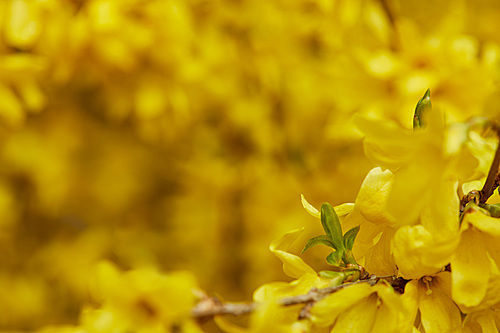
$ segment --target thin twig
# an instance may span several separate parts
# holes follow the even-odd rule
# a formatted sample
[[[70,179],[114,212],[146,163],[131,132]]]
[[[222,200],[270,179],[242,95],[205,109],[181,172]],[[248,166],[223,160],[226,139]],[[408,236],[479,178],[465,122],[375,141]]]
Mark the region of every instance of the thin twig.
[[[221,303],[218,299],[214,297],[210,297],[206,296],[200,300],[198,304],[191,310],[192,317],[201,319],[206,318],[213,317],[211,316],[230,314],[236,316],[247,314],[252,312],[256,308],[256,303]]]
[[[493,193],[496,188],[498,187],[500,182],[499,177],[500,155],[500,127],[494,126],[494,130],[496,131],[499,141],[494,158],[484,185],[480,192],[480,199],[479,197],[480,203],[484,204]]]
[[[494,123],[492,125],[491,122],[489,127],[495,131],[499,140],[496,151],[485,182],[482,189],[480,191],[476,190],[473,190],[468,193],[464,195],[460,201],[460,223],[463,217],[464,211],[468,203],[471,202],[475,203],[477,205],[481,204],[485,204],[496,188],[497,189],[500,185],[500,173],[499,169],[500,163],[500,127]]]
[[[358,284],[367,283],[373,286],[382,279],[386,279],[391,285],[400,286],[402,280],[394,276],[386,276],[380,277],[373,275],[369,278],[332,287],[328,287],[319,289],[315,288],[311,289],[307,294],[298,295],[285,298],[277,302],[283,306],[291,306],[305,303],[306,307],[300,312],[304,319],[309,316],[309,311],[312,305],[328,295],[348,287]],[[236,316],[252,313],[259,304],[255,302],[249,303],[223,303],[218,299],[214,297],[209,297],[204,294],[198,304],[192,309],[191,313],[192,317],[203,320],[218,315],[224,315],[228,314]]]

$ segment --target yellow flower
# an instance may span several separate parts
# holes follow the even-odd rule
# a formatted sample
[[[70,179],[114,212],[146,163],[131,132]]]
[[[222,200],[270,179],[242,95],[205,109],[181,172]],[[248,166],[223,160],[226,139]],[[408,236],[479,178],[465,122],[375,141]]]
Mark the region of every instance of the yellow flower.
[[[391,189],[394,175],[388,170],[383,171],[381,168],[374,168],[368,174],[363,182],[355,202],[355,207],[353,213],[349,214],[344,222],[344,228],[350,228],[351,226],[360,225],[360,230],[353,248],[353,253],[356,259],[365,259],[361,262],[370,274],[383,275],[391,275],[396,273],[396,268],[393,256],[392,246],[391,242],[394,234],[394,221],[392,217],[386,213],[386,206],[388,195]]]
[[[468,312],[475,309],[480,309],[500,301],[500,291],[498,287],[499,280],[497,271],[500,266],[500,228],[499,219],[486,215],[483,210],[478,207],[472,208],[465,212],[460,231],[460,243],[451,262],[452,276],[452,293],[454,301],[461,306],[464,311]]]
[[[481,311],[472,313],[467,315],[463,323],[464,333],[494,333],[500,331],[500,310],[496,308],[491,308]]]
[[[367,284],[356,284],[332,294],[316,303],[311,310],[313,323],[321,327],[333,325],[332,332],[410,332],[411,328],[406,320],[409,314],[408,309],[399,295],[395,293],[391,286],[384,282],[380,282],[373,287]]]
[[[445,241],[441,241],[420,224],[416,226],[405,226],[398,229],[394,236],[394,256],[395,262],[398,266],[399,273],[406,279],[413,279],[439,272],[445,265],[449,263],[458,244],[458,237]]]
[[[303,259],[287,251],[291,245],[300,235],[305,228],[300,228],[291,231],[271,243],[270,247],[271,251],[283,262],[283,270],[288,276],[297,279],[291,282],[274,282],[265,284],[256,289],[253,297],[255,301],[264,303],[269,301],[276,300],[295,295],[305,294],[313,288],[321,288],[340,284],[343,280],[343,275],[339,275],[339,279],[329,279],[320,277],[313,268],[306,264]]]
[[[190,311],[198,299],[192,291],[197,288],[195,280],[191,274],[184,272],[174,272],[167,274],[161,274],[153,270],[144,269],[121,272],[109,262],[101,262],[97,268],[96,280],[92,285],[92,291],[96,299],[101,302],[102,306],[96,309],[88,308],[82,314],[82,324],[89,332],[107,332],[111,330],[126,331],[136,331],[145,330],[162,332],[164,328],[171,329],[175,326],[190,320]]]
[[[459,204],[458,197],[456,193],[456,183],[448,182],[436,186],[433,199],[428,204],[421,213],[420,224],[412,226],[403,226],[396,231],[393,242],[394,248],[394,257],[400,273],[404,278],[417,278],[427,275],[431,275],[436,273],[449,263],[457,248],[459,240],[458,227]]]
[[[295,332],[300,333],[309,331],[309,324],[303,321],[299,321],[299,314],[304,305],[300,304],[292,306],[281,306],[278,301],[288,297],[307,294],[312,288],[322,288],[341,284],[345,277],[340,273],[337,279],[330,279],[321,277],[308,265],[299,257],[287,251],[290,246],[300,235],[305,228],[300,228],[291,231],[271,243],[270,248],[273,253],[283,262],[283,269],[286,274],[297,279],[291,282],[274,282],[265,284],[256,289],[253,296],[254,301],[258,303],[257,307],[251,315],[249,324],[247,328],[243,328],[230,322],[226,317],[217,317],[215,320],[219,327],[225,331],[231,333],[256,332]],[[303,199],[303,204],[308,202]]]
[[[425,330],[426,333],[457,332],[461,332],[461,314],[459,309],[450,296],[450,290],[451,278],[449,272],[443,272],[433,276],[425,276],[418,280],[412,280],[405,286],[405,290],[402,296],[405,306],[409,309],[410,313],[409,317],[412,323],[417,315],[417,309],[420,313],[420,323],[417,323],[417,329],[421,325]]]
[[[303,232],[304,228],[299,228],[286,233],[286,234],[271,243],[270,248],[271,252],[277,256],[283,263],[283,271],[289,276],[294,278],[298,278],[306,274],[311,274],[316,275],[316,273],[313,268],[312,268],[304,262],[302,258],[288,252],[287,251],[293,242],[297,239],[299,235]]]
[[[391,265],[397,266],[401,275],[406,278],[416,278],[437,273],[450,261],[458,244],[458,228],[459,202],[457,193],[458,179],[463,181],[474,173],[477,163],[462,163],[463,159],[476,161],[467,147],[467,126],[445,126],[440,113],[433,110],[427,113],[427,128],[410,131],[390,124],[358,118],[358,125],[366,134],[364,145],[366,153],[374,162],[387,170],[373,169],[364,181],[357,199],[355,209],[361,214],[348,216],[345,223],[361,225],[357,243],[354,248],[359,256],[365,256],[365,265],[368,271],[374,270],[378,274],[391,272]],[[389,270],[381,270],[384,264]]]
[[[377,165],[383,168],[388,168],[394,174],[390,190],[385,205],[386,213],[391,216],[396,226],[411,225],[417,223],[421,211],[436,198],[435,189],[439,190],[440,183],[451,180],[455,181],[460,175],[472,175],[474,171],[474,166],[458,163],[462,158],[467,137],[464,133],[468,128],[463,128],[459,131],[451,131],[444,125],[441,113],[433,110],[428,113],[427,128],[413,131],[397,127],[393,124],[370,120],[358,117],[357,124],[365,134],[364,145],[366,155]],[[469,153],[469,158],[474,160],[473,156]]]

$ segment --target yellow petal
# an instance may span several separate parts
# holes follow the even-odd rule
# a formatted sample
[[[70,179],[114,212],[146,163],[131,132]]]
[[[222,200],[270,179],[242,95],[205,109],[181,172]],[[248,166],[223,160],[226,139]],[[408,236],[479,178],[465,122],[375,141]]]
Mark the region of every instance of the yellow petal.
[[[287,333],[291,332],[291,327],[298,319],[299,314],[304,305],[299,304],[295,306],[285,307],[273,302],[269,302],[262,304],[251,314],[250,325],[252,332],[259,333],[275,332],[278,333]]]
[[[330,333],[361,333],[370,332],[375,321],[377,309],[377,295],[372,293],[369,297],[350,307],[340,314],[339,315]]]
[[[451,262],[452,272],[452,293],[454,301],[461,305],[468,306],[476,306],[482,301],[486,294],[490,273],[490,263],[486,251],[483,238],[480,233],[472,229],[467,229],[462,233],[460,243]]]
[[[334,207],[335,212],[339,218],[340,217],[341,217],[351,213],[353,211],[355,204],[353,203],[345,203]]]
[[[499,219],[488,216],[479,211],[471,213],[465,215],[464,222],[468,222],[474,226],[478,229],[484,232],[496,237],[500,237],[500,226]]]
[[[383,333],[388,332],[409,332],[411,325],[406,325],[405,321],[410,314],[403,302],[401,295],[395,293],[392,287],[386,283],[380,282],[374,288],[376,289],[379,298],[377,316],[371,331],[372,333],[377,332]],[[407,329],[403,328],[407,327]]]
[[[486,234],[483,233],[482,235],[485,247],[492,260],[496,263],[497,267],[499,267],[500,269],[500,239],[496,237]]]
[[[386,275],[395,275],[397,272],[394,258],[392,254],[392,241],[394,234],[394,229],[390,228],[385,228],[381,236],[378,241],[367,253],[365,257],[365,267],[367,271],[373,274],[381,276]]]
[[[465,195],[466,194],[473,190],[480,190],[482,187],[484,182],[479,180],[475,180],[473,181],[464,183],[462,186],[462,191]]]
[[[404,289],[404,293],[401,295],[401,299],[406,311],[409,314],[402,320],[401,327],[401,331],[406,332],[411,330],[414,325],[415,319],[417,315],[418,309],[418,280],[410,280],[406,285]]]
[[[366,134],[363,144],[366,156],[376,164],[390,169],[393,171],[399,168],[414,155],[415,138],[417,135],[411,131],[397,127],[394,123],[370,120],[356,115],[355,122],[359,129]]]
[[[29,111],[34,112],[39,112],[46,105],[47,101],[46,97],[37,83],[33,80],[26,79],[21,81],[20,81],[17,88],[22,99],[26,106]]]
[[[395,174],[391,191],[387,199],[387,213],[396,221],[398,226],[409,225],[415,224],[418,220],[419,215],[427,202],[432,192],[431,189],[434,184],[439,184],[441,180],[442,161],[439,157],[438,152],[434,151],[419,159],[414,160]]]
[[[436,273],[445,265],[449,263],[458,244],[458,237],[447,240],[436,241],[433,236],[420,224],[415,226],[404,226],[398,229],[393,239],[394,247],[394,258],[401,274],[405,278],[410,279],[419,278],[426,275],[431,275]]]
[[[214,316],[214,321],[217,325],[223,332],[230,333],[248,333],[249,331],[248,329],[244,328],[233,323],[229,321],[226,317],[227,316]]]
[[[486,309],[486,310],[475,312],[468,315],[464,320],[463,327],[464,325],[464,331],[468,333],[469,332],[499,333],[495,319],[498,318],[498,310],[492,309]]]
[[[19,126],[24,122],[25,118],[25,113],[20,102],[18,98],[11,89],[4,85],[0,85],[0,99],[2,102],[0,106],[0,122],[6,122],[10,126]]]
[[[433,282],[430,287],[432,292],[428,292],[427,288],[424,284],[419,285],[420,302],[419,307],[421,315],[421,321],[426,333],[459,332],[461,328],[461,315],[459,309],[449,297],[444,290],[446,286],[440,286],[440,284],[447,283],[448,279],[433,278]]]
[[[459,199],[457,194],[458,182],[454,181],[447,181],[435,185],[435,190],[432,199],[428,203],[422,212],[420,220],[422,225],[433,235],[434,239],[446,242],[447,240],[458,236],[459,226],[458,220],[459,212]]]
[[[34,43],[40,32],[41,28],[39,20],[38,6],[31,2],[24,0],[12,0],[10,6],[10,10],[5,33],[5,37],[9,45],[15,47],[22,48],[22,49],[31,47]]]
[[[341,313],[352,307],[357,303],[375,291],[367,284],[357,284],[344,289],[343,289],[328,296],[316,303],[311,310],[311,319],[317,326],[327,326],[332,324]]]
[[[352,213],[350,213],[342,223],[342,230],[348,230],[359,225],[360,225],[360,229],[356,238],[353,249],[353,254],[357,260],[363,259],[369,252],[374,245],[378,243],[377,235],[381,235],[385,227],[381,226],[371,223],[363,217],[357,208],[355,208]]]
[[[398,325],[398,313],[393,311],[388,305],[387,303],[382,303],[379,307],[376,316],[376,318],[370,331],[372,333],[399,332]]]
[[[305,210],[312,216],[319,219],[321,218],[321,215],[319,211],[306,200],[303,194],[301,194],[301,202]]]
[[[316,274],[316,272],[299,257],[293,254],[286,252],[291,245],[300,235],[304,230],[304,228],[299,228],[292,231],[288,232],[280,238],[272,242],[270,246],[270,250],[283,262],[283,271],[289,276],[294,278],[298,278],[307,273],[312,274]]]
[[[482,329],[482,333],[498,333],[498,330],[496,326],[494,314],[489,314],[491,315],[485,315],[478,318],[477,320]]]
[[[313,288],[323,288],[331,285],[331,279],[324,279],[315,274],[304,274],[298,279],[291,282],[273,282],[265,284],[256,289],[253,296],[254,301],[259,302],[266,302],[266,301],[282,299],[288,297],[302,294],[306,294]]]
[[[381,168],[373,168],[365,178],[358,194],[355,204],[359,209],[360,213],[369,221],[376,224],[391,225],[393,222],[386,213],[386,208],[387,198],[391,189],[393,176],[395,176],[388,170],[383,171]]]
[[[354,208],[354,203],[345,203],[334,207],[335,212],[339,218],[346,215],[352,212]],[[305,199],[304,195],[301,194],[301,202],[305,210],[312,216],[319,219],[321,218],[321,216],[320,212]]]

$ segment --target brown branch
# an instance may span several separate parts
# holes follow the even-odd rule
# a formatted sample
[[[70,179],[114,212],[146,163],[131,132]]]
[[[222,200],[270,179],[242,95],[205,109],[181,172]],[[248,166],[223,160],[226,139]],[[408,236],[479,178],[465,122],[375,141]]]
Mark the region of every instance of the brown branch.
[[[310,315],[309,311],[314,303],[335,292],[356,284],[367,283],[373,286],[382,279],[388,280],[391,285],[393,285],[396,290],[406,283],[406,281],[395,276],[384,276],[380,277],[373,275],[369,278],[337,286],[318,289],[316,288],[311,289],[307,294],[293,296],[281,299],[278,303],[284,306],[291,306],[301,304],[305,305],[300,314],[300,318],[306,318]],[[191,316],[200,320],[204,320],[217,315],[224,315],[228,314],[236,316],[252,313],[259,304],[255,302],[249,303],[230,303],[232,302],[222,303],[217,297],[209,297],[203,294],[201,299],[191,312]]]
[[[256,308],[256,303],[222,303],[218,298],[214,297],[209,297],[205,295],[191,311],[192,317],[202,319],[209,318],[217,315],[221,315],[230,314],[236,316],[247,314],[252,312]]]
[[[462,197],[460,203],[460,215],[462,218],[465,208],[469,202],[473,202],[477,205],[481,204],[485,204],[486,202],[493,193],[500,185],[500,173],[499,169],[500,163],[500,127],[494,123],[489,123],[490,128],[496,133],[499,140],[496,151],[485,182],[482,189],[480,191],[476,190],[471,191]]]
[[[500,182],[500,175],[499,171],[500,161],[500,127],[495,126],[494,129],[496,131],[499,141],[494,158],[484,185],[480,192],[480,203],[484,204],[493,193],[495,189],[499,186]]]

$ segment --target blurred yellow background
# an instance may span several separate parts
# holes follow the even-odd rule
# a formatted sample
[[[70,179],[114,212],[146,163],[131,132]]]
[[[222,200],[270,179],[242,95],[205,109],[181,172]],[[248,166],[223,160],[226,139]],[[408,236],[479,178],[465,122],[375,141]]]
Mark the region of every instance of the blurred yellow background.
[[[49,324],[76,324],[81,305],[89,301],[88,282],[96,263],[106,258],[124,269],[154,267],[165,271],[182,269],[194,272],[203,288],[233,300],[250,299],[252,291],[263,283],[284,278],[279,261],[268,251],[269,242],[294,227],[306,226],[306,232],[294,251],[298,251],[308,237],[320,234],[321,226],[301,208],[300,196],[302,192],[312,204],[353,202],[360,185],[371,165],[363,155],[362,138],[352,122],[355,115],[391,120],[411,129],[414,105],[429,87],[434,105],[445,111],[448,121],[463,121],[474,115],[499,118],[500,3],[496,1],[270,0],[5,0],[0,3],[0,329],[36,329]],[[325,268],[324,254],[319,248],[304,255],[317,269]]]

